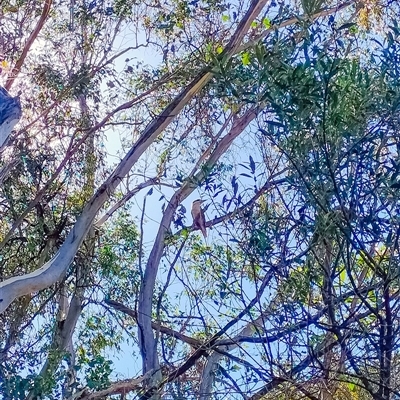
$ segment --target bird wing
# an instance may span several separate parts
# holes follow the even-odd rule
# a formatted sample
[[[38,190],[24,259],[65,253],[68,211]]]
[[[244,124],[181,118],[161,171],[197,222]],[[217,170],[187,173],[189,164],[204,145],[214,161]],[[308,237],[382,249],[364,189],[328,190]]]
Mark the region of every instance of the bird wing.
[[[204,237],[205,238],[207,237],[207,233],[205,223],[206,223],[205,219],[205,215],[203,209],[201,209],[200,212],[200,216],[199,221],[200,219],[199,227],[201,230]]]

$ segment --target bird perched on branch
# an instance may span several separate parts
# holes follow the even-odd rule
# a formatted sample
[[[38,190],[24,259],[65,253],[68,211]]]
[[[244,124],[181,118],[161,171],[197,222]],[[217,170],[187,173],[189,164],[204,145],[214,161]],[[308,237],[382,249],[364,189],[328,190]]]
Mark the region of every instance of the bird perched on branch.
[[[204,201],[200,199],[196,199],[192,204],[192,209],[191,211],[193,219],[193,224],[194,228],[200,229],[205,239],[207,236],[206,228],[205,223],[205,217],[203,209],[202,210],[201,205]]]
[[[22,113],[20,102],[18,97],[16,98],[11,97],[7,91],[4,88],[0,87],[0,149],[8,138],[12,130],[21,117]]]

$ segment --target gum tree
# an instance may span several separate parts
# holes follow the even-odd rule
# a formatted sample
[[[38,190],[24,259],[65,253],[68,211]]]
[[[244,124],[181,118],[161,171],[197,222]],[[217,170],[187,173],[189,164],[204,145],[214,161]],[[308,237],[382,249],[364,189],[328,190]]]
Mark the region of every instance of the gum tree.
[[[274,397],[343,398],[347,397],[390,399],[397,392],[397,211],[398,27],[389,21],[395,5],[320,2],[282,3],[255,1],[233,5],[224,2],[106,3],[48,3],[1,4],[2,72],[5,88],[14,94],[20,91],[23,116],[2,154],[0,255],[3,266],[0,294],[3,329],[0,361],[2,394],[9,399],[62,398],[198,398],[243,397],[255,399]],[[192,227],[188,209],[196,192],[205,200],[209,240],[205,243]],[[121,377],[113,352],[135,369],[134,375]],[[369,34],[370,24],[391,25],[389,37],[377,39],[378,29]],[[138,59],[144,53],[159,55],[150,64]]]

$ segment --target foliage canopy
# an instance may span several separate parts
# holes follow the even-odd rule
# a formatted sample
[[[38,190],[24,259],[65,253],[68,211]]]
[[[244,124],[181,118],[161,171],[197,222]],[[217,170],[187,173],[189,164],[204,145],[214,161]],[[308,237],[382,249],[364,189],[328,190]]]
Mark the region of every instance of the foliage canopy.
[[[7,90],[20,96],[24,115],[1,150],[0,169],[0,393],[4,399],[224,399],[394,399],[400,396],[399,310],[400,160],[400,30],[394,17],[400,11],[394,2],[268,1],[229,2],[216,0],[146,2],[101,0],[61,2],[0,2],[0,79]],[[192,224],[189,204],[200,196],[205,202],[208,237],[205,241]]]

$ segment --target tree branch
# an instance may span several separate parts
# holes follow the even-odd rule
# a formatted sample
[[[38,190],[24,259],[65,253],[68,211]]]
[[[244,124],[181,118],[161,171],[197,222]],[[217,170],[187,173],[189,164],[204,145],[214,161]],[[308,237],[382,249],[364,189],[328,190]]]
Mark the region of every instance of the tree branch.
[[[44,6],[39,20],[35,28],[28,39],[25,45],[21,55],[17,61],[14,67],[10,73],[7,79],[5,86],[6,89],[9,90],[19,73],[22,67],[26,57],[33,43],[42,29],[44,25],[49,14],[52,3],[52,0],[45,0]]]

